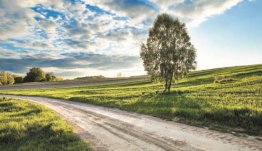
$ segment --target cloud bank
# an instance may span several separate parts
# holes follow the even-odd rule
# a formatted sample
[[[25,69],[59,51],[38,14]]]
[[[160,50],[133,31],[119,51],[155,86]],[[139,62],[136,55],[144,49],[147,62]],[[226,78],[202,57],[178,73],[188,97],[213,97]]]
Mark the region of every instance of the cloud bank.
[[[97,1],[85,0],[60,0],[55,1],[47,0],[0,0],[0,70],[7,70],[16,73],[22,73],[32,66],[38,66],[46,68],[55,73],[59,70],[62,76],[67,71],[75,69],[79,70],[79,75],[74,76],[89,74],[88,70],[94,69],[96,74],[103,73],[99,71],[111,70],[118,71],[139,67],[143,70],[139,56],[139,46],[146,38],[148,30],[156,16],[160,13],[166,12],[186,22],[189,28],[193,28],[198,26],[212,16],[221,14],[240,3],[243,0],[198,0],[194,1],[182,0],[101,0]]]

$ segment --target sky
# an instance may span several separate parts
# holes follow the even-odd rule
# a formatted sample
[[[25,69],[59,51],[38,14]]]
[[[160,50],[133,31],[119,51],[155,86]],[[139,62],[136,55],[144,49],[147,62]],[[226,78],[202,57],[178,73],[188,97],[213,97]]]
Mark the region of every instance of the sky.
[[[120,72],[126,76],[139,75],[145,74],[142,62],[139,55],[141,43],[146,41],[149,29],[152,25],[157,15],[163,13],[167,13],[185,23],[190,37],[193,44],[197,50],[197,70],[221,67],[262,63],[262,0],[141,0],[0,0],[0,70],[4,70],[15,74],[24,75],[32,67],[37,66],[42,68],[47,72],[52,72],[59,77],[68,78],[72,78],[84,76],[101,75],[112,77],[116,76]]]

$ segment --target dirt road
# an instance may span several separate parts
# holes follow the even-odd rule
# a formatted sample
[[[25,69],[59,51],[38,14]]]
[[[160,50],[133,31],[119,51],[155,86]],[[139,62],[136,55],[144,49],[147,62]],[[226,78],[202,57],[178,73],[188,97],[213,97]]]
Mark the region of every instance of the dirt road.
[[[12,96],[6,96],[9,97],[23,99],[38,103],[43,104],[57,112],[64,119],[73,125],[75,129],[75,132],[81,136],[81,138],[91,143],[95,150],[129,151],[140,151],[180,150],[187,150],[228,151],[235,151],[262,150],[262,141],[256,140],[252,138],[242,138],[234,136],[230,134],[226,134],[214,131],[163,120],[149,116],[133,113],[126,112],[121,110],[102,107],[82,103],[66,101],[58,99],[54,99],[38,97]]]

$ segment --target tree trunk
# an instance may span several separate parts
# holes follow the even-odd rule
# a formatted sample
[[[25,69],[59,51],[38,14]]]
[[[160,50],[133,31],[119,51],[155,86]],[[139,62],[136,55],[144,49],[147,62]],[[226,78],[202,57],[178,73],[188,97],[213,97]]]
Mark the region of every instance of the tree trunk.
[[[169,78],[166,89],[166,93],[170,93],[171,81]]]
[[[165,82],[165,88],[163,92],[163,94],[166,94],[167,93],[168,83],[168,79],[166,79]]]
[[[165,77],[166,75],[165,84],[165,88],[163,92],[163,94],[167,94],[170,93],[170,90],[172,82],[173,74],[173,70],[169,71],[171,72],[166,72]]]
[[[167,93],[170,93],[171,81],[170,79],[167,89]]]
[[[167,90],[168,88],[168,93],[170,93],[171,85],[172,83],[173,73],[173,71],[169,80],[168,86]]]
[[[170,91],[172,81],[172,77],[171,77],[167,79],[166,78],[165,88],[163,92],[163,94],[167,94],[171,92]]]

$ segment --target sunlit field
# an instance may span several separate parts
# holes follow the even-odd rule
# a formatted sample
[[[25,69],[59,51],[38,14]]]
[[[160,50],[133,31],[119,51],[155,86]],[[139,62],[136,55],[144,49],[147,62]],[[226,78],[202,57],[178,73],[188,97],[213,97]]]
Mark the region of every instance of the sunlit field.
[[[90,150],[87,144],[80,140],[80,138],[73,133],[72,128],[63,121],[54,113],[48,109],[41,105],[31,103],[21,100],[4,98],[0,98],[0,150],[3,151],[25,150],[26,151],[47,151],[45,150],[53,151],[64,150],[71,151],[75,150],[84,151]]]
[[[59,88],[52,88],[13,90],[1,90],[0,93],[5,94],[27,95],[34,96],[40,96],[58,98],[74,101],[78,101],[93,104],[110,107],[147,114],[162,118],[199,126],[206,126],[217,129],[228,131],[246,132],[258,135],[261,135],[262,125],[262,65],[251,65],[245,66],[222,68],[192,72],[184,79],[173,85],[171,94],[166,95],[162,95],[163,84],[159,83],[153,83],[148,80],[120,83],[103,84],[87,86]],[[41,118],[46,118],[50,116],[43,116],[50,113],[41,112]],[[56,126],[56,129],[64,129],[64,127]],[[56,132],[50,129],[51,134]],[[19,142],[19,137],[14,140]],[[16,114],[8,112],[4,114]],[[49,118],[57,118],[55,115]],[[12,127],[6,124],[5,127]],[[59,141],[54,141],[59,145]],[[3,113],[0,118],[3,119]],[[33,118],[29,114],[29,118]],[[59,126],[61,121],[59,120]],[[12,133],[14,136],[16,133]]]

